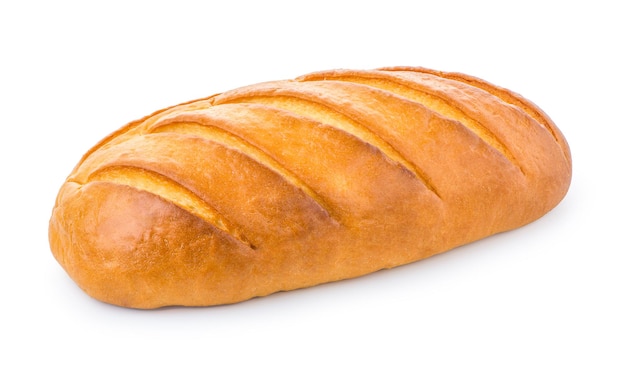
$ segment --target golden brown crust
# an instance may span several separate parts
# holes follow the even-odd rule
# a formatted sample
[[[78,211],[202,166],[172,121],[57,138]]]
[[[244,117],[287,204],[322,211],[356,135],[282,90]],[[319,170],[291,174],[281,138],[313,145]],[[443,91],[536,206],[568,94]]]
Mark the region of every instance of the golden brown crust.
[[[551,120],[532,103],[518,95],[470,76],[409,67],[398,67],[367,71],[339,70],[314,73],[290,80],[257,84],[168,108],[119,129],[86,153],[60,190],[50,222],[50,244],[55,257],[82,289],[99,300],[127,307],[152,308],[170,305],[202,306],[236,302],[253,297],[353,277],[422,259],[466,243],[531,222],[555,207],[566,193],[571,177],[571,157],[566,141]]]

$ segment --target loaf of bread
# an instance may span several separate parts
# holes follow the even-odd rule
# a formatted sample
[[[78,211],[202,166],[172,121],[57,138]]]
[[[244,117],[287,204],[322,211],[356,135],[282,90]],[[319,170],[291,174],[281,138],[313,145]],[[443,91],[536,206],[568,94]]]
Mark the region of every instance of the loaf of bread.
[[[137,308],[154,308],[173,305],[202,306],[232,303],[274,293],[350,278],[412,262],[494,234],[520,227],[541,217],[562,201],[571,181],[571,155],[565,138],[545,113],[520,95],[471,76],[410,67],[395,67],[372,70],[335,70],[309,74],[296,79],[257,84],[168,108],[127,125],[105,138],[85,154],[60,189],[49,224],[49,241],[55,258],[79,287],[93,298],[116,305]]]

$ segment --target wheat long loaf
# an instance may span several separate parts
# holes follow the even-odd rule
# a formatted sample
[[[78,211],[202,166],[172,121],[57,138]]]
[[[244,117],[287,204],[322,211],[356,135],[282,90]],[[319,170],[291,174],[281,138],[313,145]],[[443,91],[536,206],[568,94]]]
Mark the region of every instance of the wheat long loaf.
[[[60,189],[49,225],[49,240],[54,256],[71,277],[87,294],[101,301],[132,308],[153,308],[170,305],[201,306],[231,303],[265,295],[353,277],[415,261],[536,220],[556,206],[566,194],[571,180],[571,155],[565,138],[545,113],[520,95],[468,75],[408,67],[371,70],[337,70],[313,73],[291,80],[260,83],[168,108],[122,127],[87,152]]]

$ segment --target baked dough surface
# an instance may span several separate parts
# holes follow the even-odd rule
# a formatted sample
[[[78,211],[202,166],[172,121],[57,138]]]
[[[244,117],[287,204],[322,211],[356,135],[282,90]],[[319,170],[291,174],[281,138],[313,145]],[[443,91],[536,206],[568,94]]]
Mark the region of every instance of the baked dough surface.
[[[172,305],[201,306],[233,303],[254,297],[354,277],[416,261],[470,242],[535,221],[556,206],[566,194],[571,180],[571,155],[565,138],[545,113],[520,95],[467,75],[409,67],[396,67],[373,70],[338,70],[317,72],[294,79],[256,84],[165,109],[118,129],[86,153],[61,187],[50,219],[49,238],[53,255],[72,278],[89,296],[116,305],[137,308],[153,308]]]

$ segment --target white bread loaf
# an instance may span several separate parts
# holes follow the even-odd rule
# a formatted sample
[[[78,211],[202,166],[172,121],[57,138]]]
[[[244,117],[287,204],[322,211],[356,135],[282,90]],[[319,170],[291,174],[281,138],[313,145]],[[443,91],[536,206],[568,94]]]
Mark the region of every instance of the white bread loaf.
[[[314,73],[291,80],[260,83],[168,108],[122,127],[87,152],[61,187],[50,221],[49,236],[52,254],[77,284],[92,297],[116,305],[137,308],[153,308],[170,305],[201,306],[231,303],[273,293],[354,277],[415,261],[536,220],[556,206],[566,194],[571,180],[571,156],[563,135],[541,109],[515,93],[470,76],[409,67],[396,67],[374,70],[338,70]]]

